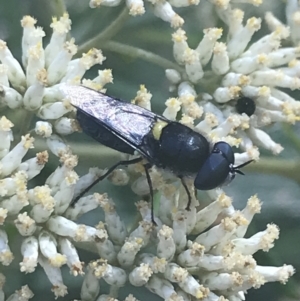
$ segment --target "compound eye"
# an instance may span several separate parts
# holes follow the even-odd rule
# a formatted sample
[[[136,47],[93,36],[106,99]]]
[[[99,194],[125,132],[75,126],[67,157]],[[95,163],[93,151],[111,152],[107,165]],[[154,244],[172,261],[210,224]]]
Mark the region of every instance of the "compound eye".
[[[221,151],[217,153],[211,153],[210,155],[201,168],[196,177],[194,183],[195,187],[200,190],[208,190],[213,189],[221,185],[225,182],[227,178],[230,173],[230,165],[227,160],[222,154]]]
[[[213,152],[218,152],[218,151],[222,153],[223,155],[227,160],[228,164],[234,164],[234,153],[231,146],[228,143],[221,141],[215,144],[213,148]]]

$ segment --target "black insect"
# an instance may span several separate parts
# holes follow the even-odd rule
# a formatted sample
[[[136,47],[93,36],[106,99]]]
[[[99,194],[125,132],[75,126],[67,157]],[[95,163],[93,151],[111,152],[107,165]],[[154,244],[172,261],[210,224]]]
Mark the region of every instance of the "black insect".
[[[255,104],[254,100],[248,97],[243,96],[238,99],[237,98],[236,106],[235,106],[238,113],[240,114],[244,113],[250,117],[251,116],[254,114],[256,108],[256,104]]]
[[[170,171],[180,178],[188,196],[188,203],[186,209],[190,210],[191,196],[185,181],[185,177],[195,177],[194,185],[197,189],[204,190],[213,189],[233,179],[236,173],[244,174],[238,169],[252,162],[250,161],[238,166],[234,166],[234,153],[230,145],[225,142],[217,142],[211,150],[210,144],[205,137],[182,124],[167,119],[143,108],[81,86],[64,85],[61,90],[70,100],[71,104],[77,108],[77,118],[82,129],[85,133],[104,145],[124,153],[133,154],[136,150],[140,153],[141,157],[126,161],[121,161],[112,166],[109,170],[83,191],[73,202],[75,202],[81,197],[93,186],[107,176],[120,165],[130,165],[145,159],[149,162],[144,165],[146,177],[149,185],[152,202],[152,220],[154,224],[153,205],[153,190],[149,170],[153,165]]]

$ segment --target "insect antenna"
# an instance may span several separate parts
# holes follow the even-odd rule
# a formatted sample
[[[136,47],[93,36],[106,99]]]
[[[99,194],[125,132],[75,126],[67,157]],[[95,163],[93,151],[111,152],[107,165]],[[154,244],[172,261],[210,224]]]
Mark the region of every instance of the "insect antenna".
[[[99,177],[91,184],[86,188],[77,196],[74,198],[70,204],[70,205],[74,206],[80,198],[84,196],[89,190],[99,182],[103,180],[113,172],[118,166],[125,165],[129,165],[137,163],[143,160],[143,158],[141,157],[130,160],[128,160],[120,161],[109,168],[106,173],[105,173]]]
[[[246,162],[237,166],[233,167],[233,171],[236,173],[240,174],[241,175],[246,175],[241,171],[239,169],[251,163],[252,162],[254,161],[252,160],[250,160]]]
[[[234,169],[234,172],[240,174],[241,175],[245,175],[243,172],[237,169]]]

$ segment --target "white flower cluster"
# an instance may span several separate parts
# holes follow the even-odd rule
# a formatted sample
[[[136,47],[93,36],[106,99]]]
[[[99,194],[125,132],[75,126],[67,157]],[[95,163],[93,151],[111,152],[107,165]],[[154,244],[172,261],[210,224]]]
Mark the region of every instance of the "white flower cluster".
[[[37,263],[41,265],[53,286],[52,290],[56,296],[64,296],[67,292],[67,288],[63,283],[61,267],[66,264],[74,276],[84,275],[84,266],[73,243],[85,244],[98,253],[101,258],[88,264],[81,290],[81,300],[95,300],[101,290],[99,280],[102,279],[116,291],[128,283],[138,287],[144,286],[150,291],[166,300],[185,301],[192,296],[197,299],[210,301],[231,300],[244,300],[244,293],[252,287],[257,288],[267,282],[278,281],[285,283],[294,272],[293,266],[267,267],[258,265],[251,255],[260,250],[267,251],[274,246],[274,240],[278,239],[279,231],[275,225],[269,224],[266,230],[258,233],[249,238],[243,238],[255,213],[260,212],[260,202],[255,195],[249,199],[246,208],[241,212],[235,211],[228,196],[221,192],[216,196],[216,200],[202,210],[197,210],[194,202],[189,212],[185,210],[184,198],[177,194],[186,192],[165,188],[169,193],[163,193],[160,202],[159,215],[156,219],[157,227],[152,224],[149,204],[143,201],[136,203],[143,219],[138,226],[129,230],[117,213],[114,202],[105,195],[95,194],[81,198],[74,207],[70,206],[73,197],[94,181],[98,173],[94,169],[79,179],[73,169],[77,163],[77,159],[59,139],[48,139],[49,148],[59,155],[62,164],[49,176],[44,185],[27,190],[27,182],[40,173],[48,158],[47,152],[38,153],[36,157],[22,162],[22,159],[32,145],[33,139],[27,136],[10,151],[6,148],[1,159],[1,195],[4,200],[1,203],[1,225],[12,220],[22,239],[21,250],[23,259],[20,263],[20,271],[26,273],[34,273]],[[100,205],[105,214],[105,225],[102,221],[94,227],[74,222],[82,215]],[[0,229],[0,260],[3,265],[9,265],[14,257],[9,246],[9,237],[5,230]],[[1,135],[9,142],[12,136],[10,128],[12,124],[4,116],[1,121]],[[97,300],[107,300],[108,296],[101,294]],[[215,224],[216,218],[223,213],[223,219]],[[32,293],[26,293],[23,301],[32,297]],[[174,208],[174,199],[180,199],[178,206]],[[189,235],[197,236],[193,241],[189,241]]]
[[[71,28],[71,21],[67,13],[58,20],[54,17],[51,25],[53,32],[50,42],[44,50],[42,40],[45,35],[44,31],[39,27],[35,27],[36,20],[29,16],[25,16],[21,22],[23,27],[22,50],[22,67],[12,54],[4,41],[0,40],[0,59],[3,65],[0,65],[1,107],[6,106],[13,109],[23,106],[26,110],[33,111],[38,111],[37,116],[43,119],[55,120],[56,122],[54,126],[57,132],[63,134],[73,133],[76,128],[73,121],[64,117],[60,119],[63,115],[71,111],[73,107],[66,101],[61,101],[61,98],[57,98],[57,89],[56,84],[62,82],[80,83],[81,80],[86,71],[96,64],[101,64],[105,58],[100,50],[92,49],[80,58],[71,60],[77,51],[77,47],[74,43],[74,39],[66,41],[67,36]],[[87,86],[93,85],[94,88],[101,89],[107,83],[112,82],[112,77],[111,70],[101,70],[98,75],[93,81],[87,80],[82,80],[82,83]],[[52,129],[41,123],[41,130],[46,126],[45,136],[51,135]]]
[[[121,251],[125,248],[124,254],[115,254],[120,265],[128,268],[134,261],[136,266],[129,274],[130,284],[138,286],[145,285],[148,289],[166,300],[190,300],[189,294],[197,299],[206,300],[226,300],[219,295],[227,297],[231,300],[243,300],[245,291],[252,287],[259,287],[266,282],[276,280],[284,283],[294,272],[292,266],[284,266],[279,268],[258,266],[252,256],[256,252],[261,249],[267,252],[273,245],[274,240],[278,238],[279,231],[275,225],[268,225],[267,229],[247,239],[243,237],[254,214],[260,211],[260,203],[256,196],[249,199],[247,206],[242,212],[238,212],[233,209],[230,198],[221,193],[214,202],[207,207],[199,211],[193,206],[190,213],[183,209],[174,209],[173,198],[169,199],[164,196],[160,203],[159,214],[160,220],[155,220],[160,226],[151,232],[150,211],[147,204],[143,202],[136,204],[144,219],[137,228],[132,231]],[[136,253],[154,239],[158,241],[155,244],[157,250],[153,253]],[[215,222],[216,217],[223,212],[228,215],[208,231],[204,231]],[[187,234],[198,235],[193,241],[188,241]],[[95,273],[99,266],[103,267],[103,262],[99,261],[96,264]],[[105,218],[109,233],[109,219]]]
[[[299,33],[295,18],[300,12],[299,7],[295,10],[296,1],[290,0],[287,5],[287,19],[290,20],[291,28],[283,24],[270,13],[266,14],[265,18],[271,33],[254,42],[251,41],[253,34],[261,28],[261,19],[253,17],[243,22],[244,12],[239,9],[232,9],[229,4],[226,10],[217,9],[217,13],[228,27],[226,43],[217,41],[222,37],[223,28],[205,28],[203,38],[194,50],[188,46],[186,32],[182,29],[178,29],[173,35],[173,45],[174,58],[179,65],[184,67],[181,73],[177,70],[172,69],[166,70],[166,75],[170,82],[172,91],[177,89],[178,98],[171,98],[166,102],[167,108],[164,113],[167,118],[174,120],[181,109],[183,114],[181,122],[194,128],[210,138],[212,142],[224,140],[233,146],[239,147],[247,154],[237,155],[236,159],[241,163],[250,159],[257,160],[259,156],[257,146],[270,150],[273,154],[278,154],[283,150],[282,146],[276,143],[262,128],[276,122],[284,122],[293,124],[300,119],[300,102],[281,89],[300,90],[299,65],[300,50],[299,46],[281,47],[281,41],[291,36],[293,40],[297,41],[295,35]],[[250,101],[252,111],[248,114],[247,101]],[[196,92],[196,88],[204,91],[200,95]],[[245,103],[239,104],[243,99]]]
[[[22,44],[22,65],[15,59],[4,41],[0,41],[0,74],[1,106],[13,109],[22,107],[44,120],[36,122],[35,133],[46,139],[49,150],[60,159],[60,165],[48,177],[43,185],[29,189],[28,181],[40,174],[48,159],[47,151],[37,153],[34,158],[23,160],[29,149],[33,147],[34,139],[28,134],[24,135],[19,143],[11,147],[13,125],[4,115],[0,121],[0,197],[0,263],[7,266],[15,259],[10,247],[10,235],[4,226],[13,225],[21,238],[21,253],[20,272],[33,273],[39,263],[52,285],[52,290],[56,297],[67,295],[67,288],[63,281],[61,267],[66,264],[73,276],[84,276],[81,292],[81,300],[117,300],[119,288],[129,284],[138,287],[143,286],[154,294],[168,301],[202,300],[207,301],[244,300],[244,293],[252,287],[257,288],[266,282],[277,281],[285,283],[294,272],[293,266],[271,267],[258,266],[252,255],[259,250],[269,251],[280,232],[275,225],[269,224],[266,230],[258,233],[249,238],[244,238],[247,228],[255,213],[260,212],[260,203],[256,196],[249,199],[247,206],[242,212],[236,211],[231,203],[231,199],[222,192],[212,196],[213,202],[204,209],[198,210],[198,204],[194,199],[190,211],[186,211],[186,193],[172,184],[165,184],[156,169],[152,169],[153,187],[159,187],[161,192],[159,213],[156,219],[156,228],[151,221],[151,212],[148,203],[141,201],[136,204],[142,220],[137,226],[129,228],[118,214],[113,201],[105,194],[95,194],[80,198],[74,207],[70,205],[73,199],[103,173],[95,167],[80,179],[74,170],[78,161],[69,148],[57,134],[66,135],[78,130],[77,122],[67,114],[74,110],[69,102],[61,99],[60,85],[65,83],[82,84],[100,90],[112,80],[111,70],[102,70],[94,80],[83,80],[84,73],[95,64],[101,64],[104,58],[100,50],[93,49],[78,59],[71,59],[77,50],[73,39],[66,41],[71,22],[66,13],[60,20],[54,19],[52,24],[53,32],[50,42],[44,50],[42,45],[43,31],[35,26],[36,21],[27,15],[21,22],[24,29]],[[202,108],[195,100],[195,91],[188,81],[181,82],[181,75],[169,69],[167,74],[174,84],[179,84],[179,99],[169,99],[164,115],[173,120],[180,107],[184,113],[183,123],[190,124],[205,112],[207,117],[195,127],[206,133],[210,132],[211,139],[234,141],[242,138],[241,144],[251,141],[241,134],[249,123],[255,132],[259,131],[245,116],[239,117],[230,111],[230,106],[222,111],[211,101],[206,101]],[[193,83],[203,79],[199,52],[189,49],[184,39],[184,34],[181,29],[174,35],[176,60],[184,64],[188,80]],[[77,223],[78,218],[100,205],[105,214],[105,221],[93,226]],[[232,83],[232,89],[244,89],[233,72],[225,71],[224,64],[228,51],[219,56],[213,55],[219,62],[215,71]],[[77,243],[99,254],[99,260],[88,263],[85,268],[78,255]],[[206,36],[200,48],[206,63],[210,58],[216,42]],[[142,86],[135,100],[137,104],[150,108],[150,94]],[[28,300],[34,295],[26,286],[11,296],[8,300]],[[230,37],[233,42],[247,30],[236,18]],[[111,182],[120,185],[128,183],[128,175],[121,170],[112,175]],[[102,294],[99,279],[103,279],[110,287],[110,296]],[[245,153],[240,155],[240,160],[245,161],[256,156],[245,146]],[[282,100],[276,109],[286,102],[291,105],[291,115],[295,116],[294,99]],[[223,93],[214,93],[216,99],[218,94],[224,101],[231,85],[223,85]],[[0,300],[4,300],[4,276],[0,273]],[[140,177],[135,183],[138,193],[144,187]],[[235,54],[235,61],[241,58],[246,45]],[[251,91],[256,91],[255,84],[244,86]],[[135,301],[135,297],[129,295],[124,301]],[[231,10],[227,0],[225,14]],[[142,170],[138,164],[133,167],[136,171]],[[271,35],[279,36],[275,30],[268,38],[272,41]],[[262,70],[253,72],[269,72],[267,68]],[[238,128],[237,137],[231,136]],[[224,118],[218,127],[218,118]],[[266,54],[276,53],[275,48]],[[269,104],[271,96],[264,101]],[[159,1],[157,5],[168,3]],[[216,220],[220,214],[222,219]]]
[[[13,223],[18,232],[23,238],[21,248],[23,259],[20,265],[20,272],[30,273],[34,271],[38,263],[43,267],[53,285],[53,289],[57,295],[65,295],[66,289],[62,282],[60,267],[64,264],[68,264],[75,275],[82,274],[82,264],[73,245],[68,237],[55,238],[51,230],[51,219],[55,214],[55,218],[62,218],[59,214],[65,212],[75,191],[75,184],[78,179],[77,174],[72,170],[77,163],[77,158],[66,152],[60,151],[62,166],[57,168],[48,178],[44,186],[38,186],[28,190],[27,182],[39,174],[44,167],[48,159],[48,155],[46,151],[39,153],[35,157],[21,162],[29,149],[33,147],[33,139],[29,135],[23,136],[20,142],[13,148],[9,150],[12,137],[11,127],[12,123],[2,116],[0,123],[2,141],[6,142],[3,146],[0,159],[1,171],[0,189],[1,193],[0,214],[1,225]],[[9,246],[9,238],[5,228],[0,228],[0,263],[8,266],[14,258]],[[79,225],[75,224],[77,228],[82,228],[77,236],[78,240],[86,240],[90,234],[85,234],[89,229]],[[44,223],[50,223],[47,227],[40,226]],[[57,252],[59,247],[62,253]]]
[[[181,27],[184,23],[184,19],[179,15],[175,12],[173,8],[178,9],[176,8],[186,7],[194,5],[195,6],[199,4],[201,0],[171,0],[167,1],[163,0],[150,0],[146,1],[140,0],[126,0],[125,2],[128,9],[130,15],[134,16],[143,15],[145,12],[145,3],[149,3],[152,7],[155,16],[170,24],[173,28]],[[249,3],[259,7],[263,0],[209,0],[215,7],[222,10],[227,9],[230,5],[230,3]],[[123,0],[90,0],[89,4],[91,8],[96,8],[100,6],[107,6],[111,7],[116,6],[123,4]]]

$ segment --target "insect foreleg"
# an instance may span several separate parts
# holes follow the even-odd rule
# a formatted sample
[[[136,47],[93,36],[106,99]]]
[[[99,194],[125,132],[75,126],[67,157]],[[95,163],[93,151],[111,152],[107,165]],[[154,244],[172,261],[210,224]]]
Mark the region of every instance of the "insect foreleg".
[[[179,177],[183,186],[184,187],[188,197],[188,201],[186,209],[187,210],[189,211],[190,210],[191,200],[191,195],[189,190],[185,182],[183,177]]]

